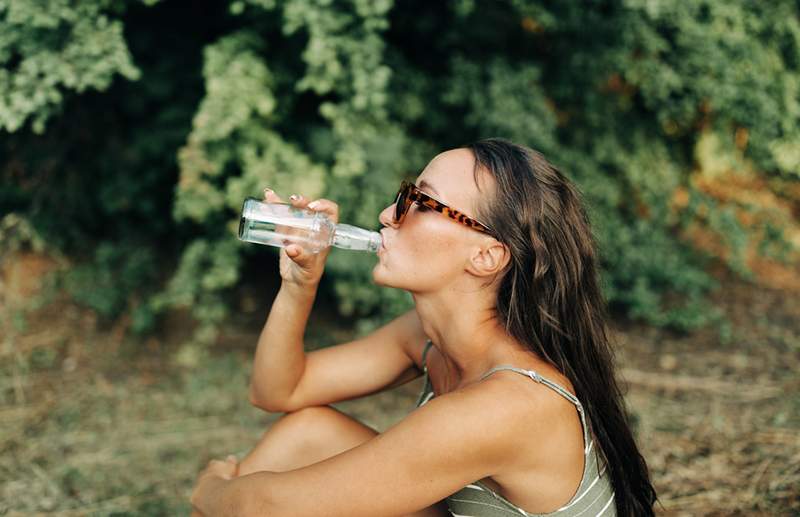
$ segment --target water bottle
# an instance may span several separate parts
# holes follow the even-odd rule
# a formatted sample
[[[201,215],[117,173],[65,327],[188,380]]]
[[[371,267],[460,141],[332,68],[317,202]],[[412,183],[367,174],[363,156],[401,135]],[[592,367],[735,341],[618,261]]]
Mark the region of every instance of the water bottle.
[[[382,240],[381,233],[345,224],[334,224],[326,214],[296,207],[283,203],[269,203],[250,197],[243,202],[238,234],[239,239],[243,241],[282,247],[292,244],[298,244],[306,251],[315,254],[330,246],[346,249],[377,252],[381,246]]]

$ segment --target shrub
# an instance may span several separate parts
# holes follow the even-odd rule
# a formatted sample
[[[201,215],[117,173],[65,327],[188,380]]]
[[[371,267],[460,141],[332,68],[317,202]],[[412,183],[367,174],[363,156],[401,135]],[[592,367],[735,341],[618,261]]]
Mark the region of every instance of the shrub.
[[[7,131],[0,206],[27,214],[61,248],[76,253],[95,246],[95,266],[74,272],[75,286],[99,281],[103,289],[77,297],[109,314],[133,309],[123,301],[137,284],[159,285],[146,263],[177,263],[160,293],[146,289],[149,302],[138,305],[140,327],[146,329],[157,312],[176,306],[190,306],[207,341],[228,313],[226,296],[237,286],[242,263],[265,251],[235,241],[236,218],[243,199],[268,185],[283,195],[296,192],[335,199],[341,206],[341,221],[373,228],[401,178],[414,177],[437,151],[483,137],[502,136],[539,149],[579,185],[590,208],[603,258],[605,292],[613,309],[657,325],[691,329],[717,318],[704,299],[716,283],[707,272],[710,261],[721,262],[741,276],[749,276],[751,250],[787,262],[797,255],[783,231],[796,229],[792,211],[800,168],[800,24],[796,2],[753,3],[745,1],[556,3],[531,0],[392,3],[388,0],[236,0],[200,22],[182,25],[179,43],[156,34],[188,14],[166,3],[123,8],[108,2],[46,10],[24,0],[0,6],[0,21],[13,29],[0,38],[0,126]],[[336,251],[329,258],[328,273],[341,313],[360,318],[359,332],[367,331],[412,304],[406,293],[379,288],[369,283],[373,257]],[[129,282],[112,282],[122,271]],[[220,9],[210,2],[197,8]]]

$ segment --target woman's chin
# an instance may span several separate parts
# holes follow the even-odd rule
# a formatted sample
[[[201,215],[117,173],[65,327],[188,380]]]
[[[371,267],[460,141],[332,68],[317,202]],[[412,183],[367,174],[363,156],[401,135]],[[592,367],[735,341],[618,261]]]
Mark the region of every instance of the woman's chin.
[[[385,268],[381,262],[378,262],[374,267],[372,271],[372,279],[374,284],[385,287],[392,287],[387,281]]]
[[[383,285],[382,278],[381,269],[382,271],[382,264],[378,263],[373,267],[372,274],[372,279],[374,284],[379,285]]]

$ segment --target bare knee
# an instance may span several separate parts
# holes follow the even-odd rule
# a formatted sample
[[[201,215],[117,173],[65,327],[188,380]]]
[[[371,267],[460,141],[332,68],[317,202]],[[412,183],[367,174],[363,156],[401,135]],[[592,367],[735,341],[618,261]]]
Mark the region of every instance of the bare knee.
[[[314,426],[322,426],[327,425],[336,419],[336,414],[339,412],[329,406],[310,406],[294,411],[286,413],[274,423],[271,429],[279,427],[291,430],[304,431]]]
[[[254,449],[240,464],[240,474],[260,470],[286,471],[320,461],[356,446],[374,437],[377,432],[353,418],[329,406],[312,406],[288,413],[275,422],[264,434]]]
[[[311,406],[287,414],[277,421],[269,431],[287,435],[287,439],[298,442],[307,447],[319,447],[345,450],[361,443],[375,436],[377,432],[355,419],[329,406]]]

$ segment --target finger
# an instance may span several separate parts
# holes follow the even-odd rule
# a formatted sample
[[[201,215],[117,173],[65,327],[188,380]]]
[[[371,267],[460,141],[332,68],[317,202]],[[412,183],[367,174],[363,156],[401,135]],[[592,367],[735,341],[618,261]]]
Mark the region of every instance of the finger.
[[[299,245],[291,244],[285,247],[286,254],[293,260],[297,259],[302,253],[302,249]]]
[[[263,191],[263,200],[266,202],[283,202],[281,198],[273,190],[269,188],[265,188]]]
[[[300,194],[292,194],[289,198],[290,204],[294,205],[293,206],[302,208],[307,206],[309,201],[306,197]]]
[[[305,248],[298,244],[290,244],[285,247],[287,256],[300,267],[303,269],[307,269],[312,266],[316,253],[313,252]]]
[[[339,206],[334,202],[327,199],[320,198],[310,203],[306,206],[311,210],[322,212],[329,216],[334,223],[338,223],[339,211]]]
[[[211,460],[208,467],[206,469],[201,475],[201,477],[205,475],[219,476],[224,478],[230,475],[228,474],[237,470],[237,463],[227,460],[226,461],[220,460]]]

